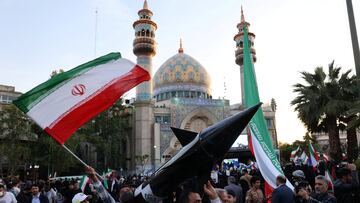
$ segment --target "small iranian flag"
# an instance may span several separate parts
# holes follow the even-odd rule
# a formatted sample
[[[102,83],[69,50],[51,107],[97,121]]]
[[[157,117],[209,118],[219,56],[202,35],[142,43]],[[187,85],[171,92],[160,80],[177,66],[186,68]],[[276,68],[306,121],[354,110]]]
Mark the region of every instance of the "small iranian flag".
[[[298,145],[297,149],[296,149],[292,151],[291,152],[290,161],[295,159],[296,154],[297,154],[300,148]]]
[[[58,142],[63,145],[70,136],[81,126],[90,119],[108,108],[122,96],[126,92],[142,82],[150,79],[150,75],[146,70],[126,59],[121,58],[120,53],[112,53],[103,56],[74,68],[66,72],[57,75],[34,88],[17,99],[14,104],[31,118],[42,128]]]
[[[87,175],[86,175],[82,176],[82,177],[80,181],[80,185],[79,183],[81,191],[84,192],[85,190],[85,188],[87,184],[90,180]]]
[[[300,157],[300,161],[301,160],[303,165],[306,165],[308,163],[309,159],[306,153],[304,152],[306,151],[303,151]]]
[[[274,150],[273,146],[265,121],[262,109],[259,109],[250,122],[248,129],[250,148],[255,157],[257,163],[261,173],[265,180],[265,192],[267,197],[269,196],[273,189],[277,187],[276,184],[276,177],[279,175],[284,175],[279,161]],[[250,47],[249,43],[247,27],[245,25],[244,30],[244,74],[245,82],[244,80],[245,100],[245,107],[249,107],[258,104],[260,101],[252,58],[250,54]],[[286,185],[293,189],[293,187],[289,181],[287,181]]]
[[[105,173],[104,171],[102,175],[103,181],[104,184],[103,184],[106,189],[109,189],[108,182],[108,178],[106,177],[109,177],[112,173],[112,169],[107,169],[107,170]]]
[[[312,166],[315,171],[317,165],[318,165],[319,158],[317,153],[313,147],[311,143],[309,143],[309,166]]]
[[[330,190],[334,191],[334,187],[333,180],[328,170],[326,170],[325,173],[325,178],[327,179],[328,183],[328,189],[332,189]]]

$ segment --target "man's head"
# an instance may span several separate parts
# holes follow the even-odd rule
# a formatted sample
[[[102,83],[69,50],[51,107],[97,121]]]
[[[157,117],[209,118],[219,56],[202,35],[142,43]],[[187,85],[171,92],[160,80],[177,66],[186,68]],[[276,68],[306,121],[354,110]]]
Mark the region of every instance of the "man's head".
[[[79,181],[74,181],[73,183],[74,187],[73,188],[74,190],[78,190],[80,188],[80,184]]]
[[[226,190],[221,188],[216,188],[216,191],[220,199],[223,203],[227,203],[228,201],[228,194]]]
[[[188,191],[183,191],[180,195],[179,199],[179,203],[202,203],[202,199],[199,194],[200,193]]]
[[[256,176],[252,176],[250,180],[251,186],[257,189],[261,188],[260,187],[261,181],[260,183],[260,178]]]
[[[246,168],[242,170],[242,174],[245,175],[249,174],[248,173],[248,170]]]
[[[352,181],[351,170],[347,168],[341,168],[340,170],[339,168],[338,174],[339,180],[340,178],[342,182],[350,183]]]
[[[276,185],[278,186],[282,184],[285,184],[286,182],[286,177],[283,175],[278,175],[276,179]]]
[[[31,193],[32,195],[36,195],[40,192],[39,185],[37,184],[32,184],[31,189]]]
[[[0,197],[3,197],[5,194],[6,190],[5,189],[5,185],[1,183],[0,184]]]
[[[326,193],[328,189],[328,183],[326,178],[324,177],[326,176],[319,175],[315,177],[315,192],[318,193]]]
[[[234,191],[230,189],[228,190],[227,191],[226,189],[228,196],[227,200],[228,198],[228,203],[235,203],[237,199],[236,200],[236,195]]]
[[[228,185],[232,184],[236,184],[236,180],[234,176],[229,176],[227,180],[228,181]]]
[[[133,197],[133,190],[131,186],[129,185],[124,184],[124,185],[119,186],[118,191],[118,197],[121,199],[124,194],[131,194]]]

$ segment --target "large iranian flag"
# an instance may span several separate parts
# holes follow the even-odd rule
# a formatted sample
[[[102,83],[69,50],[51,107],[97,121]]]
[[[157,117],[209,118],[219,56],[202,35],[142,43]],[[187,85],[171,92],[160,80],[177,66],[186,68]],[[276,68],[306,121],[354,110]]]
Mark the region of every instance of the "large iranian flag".
[[[121,57],[120,53],[111,53],[76,67],[70,70],[55,76],[24,94],[13,103],[30,117],[42,128],[58,142],[62,144],[81,126],[90,119],[108,108],[122,96],[126,92],[142,82],[150,79],[150,75],[146,70],[130,61]]]
[[[253,117],[249,124],[248,131],[252,150],[258,164],[260,171],[266,182],[265,187],[267,195],[276,187],[276,177],[279,175],[284,175],[279,160],[278,160],[273,147],[265,121],[261,107]],[[249,107],[259,103],[260,101],[252,58],[250,54],[250,47],[249,43],[247,27],[245,25],[244,30],[244,73],[245,107]],[[287,185],[292,189],[294,188],[288,180]]]

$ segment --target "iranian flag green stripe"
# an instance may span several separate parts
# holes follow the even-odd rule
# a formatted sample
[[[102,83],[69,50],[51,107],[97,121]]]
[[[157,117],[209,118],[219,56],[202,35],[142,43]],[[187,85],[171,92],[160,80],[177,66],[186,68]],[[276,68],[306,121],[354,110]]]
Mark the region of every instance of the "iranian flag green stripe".
[[[80,66],[65,73],[62,80],[55,77],[35,88],[14,102],[22,110],[21,104],[29,104],[25,107],[27,115],[31,118],[50,135],[57,141],[62,144],[82,125],[90,119],[103,111],[109,107],[115,102],[126,92],[140,83],[150,79],[150,75],[146,70],[126,59],[120,58],[120,53],[112,54],[96,59],[99,63],[92,63],[90,62]],[[50,84],[52,86],[45,91],[46,84]],[[32,95],[37,95],[36,99],[31,101],[29,97],[36,98]],[[36,90],[41,91],[40,95]]]
[[[90,69],[100,65],[105,64],[111,61],[121,58],[121,53],[111,53],[106,55],[78,66],[66,72],[58,74],[49,80],[37,86],[24,94],[15,101],[14,102],[15,105],[24,112],[27,113],[35,104],[39,102],[48,95],[64,84],[69,80],[81,74]]]
[[[281,174],[282,175],[284,174],[281,168],[280,162],[278,160],[273,147],[265,121],[262,109],[259,109],[252,119],[249,125],[250,141],[252,145],[252,150],[258,164],[261,173],[266,181],[267,185],[271,188],[266,188],[267,192],[276,187],[276,177]],[[245,25],[244,30],[244,73],[245,107],[249,107],[260,103],[260,101],[252,58],[250,54],[250,46],[249,44],[247,27]],[[294,188],[288,180],[287,184],[290,188]]]

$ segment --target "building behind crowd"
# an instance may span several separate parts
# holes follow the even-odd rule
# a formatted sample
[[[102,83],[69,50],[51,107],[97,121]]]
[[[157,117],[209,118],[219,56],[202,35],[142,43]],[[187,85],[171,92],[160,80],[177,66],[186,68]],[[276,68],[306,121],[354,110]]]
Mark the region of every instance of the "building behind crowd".
[[[22,93],[15,91],[15,87],[13,86],[1,85],[0,83],[0,110],[2,110],[3,106],[7,105],[12,103],[12,101],[19,97]]]
[[[156,48],[157,44],[155,38],[158,25],[152,19],[153,14],[145,0],[142,9],[138,11],[139,18],[133,24],[135,36],[133,43],[133,52],[137,57],[137,63],[146,69],[153,76],[151,80],[143,83],[136,87],[136,97],[126,102],[129,115],[129,124],[132,130],[126,137],[126,141],[119,144],[124,148],[126,164],[121,168],[135,170],[140,167],[136,160],[139,157],[150,156],[146,168],[152,170],[158,167],[177,153],[182,147],[169,127],[174,127],[198,132],[207,127],[245,109],[241,103],[231,105],[229,100],[222,98],[215,99],[212,94],[211,77],[204,66],[192,56],[187,53],[181,42],[179,47],[174,42],[174,53],[161,53],[171,56],[157,70],[153,75],[152,59],[157,55]],[[243,27],[251,25],[246,20],[241,9],[241,19],[237,26],[238,30],[234,37],[235,45],[235,63],[239,65],[241,80],[239,87],[243,88]],[[275,112],[270,105],[264,104],[263,109],[266,121],[274,147],[277,148],[277,138],[275,120]],[[96,168],[97,162],[96,149],[89,143],[83,142],[80,150],[84,160]],[[9,104],[13,100],[21,95],[14,87],[6,86],[0,86],[0,101],[5,104]],[[255,34],[249,31],[251,51],[254,62],[256,62],[256,52],[254,46]],[[246,136],[244,131],[241,136]],[[163,29],[172,29],[168,27]],[[129,37],[129,41],[133,39]]]
[[[139,19],[134,22],[135,38],[133,42],[133,51],[137,58],[137,63],[146,68],[153,77],[149,82],[145,82],[136,87],[136,98],[130,103],[134,108],[133,137],[128,139],[130,149],[127,159],[134,160],[134,157],[149,155],[150,157],[149,167],[156,167],[163,163],[169,159],[180,150],[182,146],[172,132],[170,127],[174,127],[197,132],[238,112],[245,108],[240,104],[230,105],[230,101],[226,99],[215,99],[212,94],[212,90],[211,77],[204,66],[194,57],[187,54],[187,50],[183,47],[181,40],[179,48],[174,47],[174,54],[160,66],[153,76],[152,58],[157,54],[155,36],[158,25],[152,19],[153,14],[145,0],[142,9],[138,11]],[[234,38],[236,44],[235,61],[240,67],[241,81],[243,81],[243,27],[251,25],[246,20],[241,10],[241,20],[237,26],[238,30]],[[263,105],[263,109],[271,137],[274,147],[277,147],[277,138],[275,120],[275,111],[268,105]],[[251,48],[251,52],[254,62],[256,61],[256,54],[254,46],[254,41],[255,35],[249,31]],[[137,164],[133,161],[130,168],[135,169]],[[239,85],[243,90],[243,82]]]

